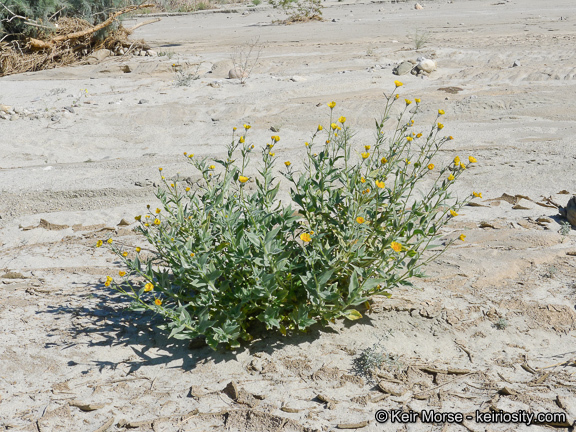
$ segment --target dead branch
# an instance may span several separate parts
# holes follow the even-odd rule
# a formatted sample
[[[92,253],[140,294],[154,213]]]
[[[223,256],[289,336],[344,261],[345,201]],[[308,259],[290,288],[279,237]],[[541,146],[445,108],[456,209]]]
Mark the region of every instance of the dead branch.
[[[162,20],[160,19],[162,18],[156,18],[151,20],[139,23],[132,27],[128,29],[126,29],[130,32],[132,32],[137,29],[143,26],[154,23]]]
[[[118,16],[140,9],[150,7],[154,7],[154,4],[144,4],[140,5],[136,5],[127,7],[110,15],[110,17],[105,21],[97,25],[90,29],[65,35],[58,36],[50,40],[49,43],[53,43],[60,42],[68,40],[80,38],[94,33],[106,27],[111,24]]]

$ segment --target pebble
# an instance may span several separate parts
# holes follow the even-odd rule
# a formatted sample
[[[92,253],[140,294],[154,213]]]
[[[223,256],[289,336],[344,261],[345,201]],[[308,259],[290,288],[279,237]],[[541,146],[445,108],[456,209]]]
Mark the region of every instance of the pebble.
[[[10,116],[10,121],[14,121],[18,119],[19,119],[19,115],[15,114],[14,114]]]
[[[62,118],[58,115],[52,115],[51,117],[51,121],[55,122],[60,120]]]
[[[521,66],[521,63],[517,60],[513,63],[512,67],[516,67]]]
[[[69,106],[62,107],[64,108],[64,109],[73,114],[75,113],[75,112],[74,108]]]
[[[147,99],[143,99],[139,100],[138,104],[145,104],[149,102]]]
[[[304,77],[295,75],[289,79],[293,82],[302,82],[306,81],[306,77],[305,79]]]

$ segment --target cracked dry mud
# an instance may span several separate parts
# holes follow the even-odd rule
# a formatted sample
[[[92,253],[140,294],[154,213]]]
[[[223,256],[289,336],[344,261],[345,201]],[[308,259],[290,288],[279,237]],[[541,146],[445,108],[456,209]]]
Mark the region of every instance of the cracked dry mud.
[[[546,198],[564,206],[576,190],[574,137],[576,133],[574,18],[569,16],[572,0],[507,2],[455,0],[451,3],[431,1],[418,11],[409,3],[326,3],[325,21],[288,26],[270,26],[272,9],[258,8],[248,14],[212,13],[168,17],[135,32],[159,52],[171,50],[176,57],[111,59],[99,64],[0,78],[0,103],[16,107],[39,106],[48,112],[60,112],[85,88],[88,93],[74,113],[52,122],[50,118],[0,120],[0,424],[0,429],[28,431],[326,431],[334,429],[432,431],[545,431],[550,425],[479,423],[471,419],[458,424],[378,424],[374,418],[377,409],[474,413],[500,411],[564,412],[568,421],[576,420],[576,248],[574,230],[560,235],[562,220]],[[153,201],[159,166],[166,175],[195,176],[181,153],[221,156],[233,126],[252,123],[251,137],[256,146],[267,142],[270,127],[280,128],[277,155],[300,166],[304,142],[319,123],[327,123],[326,101],[336,100],[338,112],[356,129],[358,146],[372,137],[373,118],[381,111],[383,93],[394,84],[393,65],[420,56],[434,56],[439,68],[426,79],[403,76],[402,96],[423,99],[420,125],[429,124],[438,108],[445,109],[446,133],[455,137],[438,157],[437,165],[447,164],[455,155],[474,155],[479,161],[458,180],[456,193],[483,192],[475,207],[465,207],[442,233],[448,239],[464,233],[467,241],[452,247],[427,269],[428,278],[415,281],[416,289],[398,288],[390,299],[376,297],[372,312],[353,324],[345,322],[288,338],[266,335],[235,353],[192,348],[154,329],[157,317],[127,313],[125,300],[103,286],[103,278],[121,269],[113,256],[94,246],[97,239],[112,235],[119,241],[137,245],[141,241],[122,220],[130,222]],[[225,78],[232,48],[258,35],[264,45],[260,63],[244,86]],[[352,373],[355,358],[378,342],[388,356],[371,381]],[[173,60],[199,65],[200,78],[187,87],[173,87]],[[409,38],[414,28],[426,28],[430,35],[427,47],[416,53]],[[568,430],[566,424],[555,424],[556,430]]]

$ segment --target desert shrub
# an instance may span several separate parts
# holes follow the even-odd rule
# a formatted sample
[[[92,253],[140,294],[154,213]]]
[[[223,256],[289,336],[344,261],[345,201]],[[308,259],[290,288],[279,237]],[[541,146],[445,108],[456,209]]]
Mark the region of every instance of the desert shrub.
[[[411,285],[410,278],[422,276],[422,268],[455,241],[464,240],[463,235],[435,248],[432,243],[440,234],[440,230],[465,202],[451,197],[449,189],[466,168],[457,156],[449,166],[438,168],[431,162],[443,144],[453,138],[441,135],[441,109],[433,126],[419,132],[413,119],[421,102],[416,98],[414,114],[408,108],[412,101],[398,99],[396,91],[387,99],[384,116],[376,122],[376,136],[373,145],[356,145],[345,117],[336,117],[334,101],[330,103],[330,119],[326,127],[319,126],[309,142],[302,145],[306,152],[302,169],[297,170],[290,161],[284,161],[280,172],[290,187],[291,203],[282,203],[276,198],[280,187],[274,168],[279,137],[275,135],[260,151],[261,164],[256,175],[250,177],[248,169],[252,155],[258,151],[249,141],[250,124],[233,132],[225,158],[212,160],[185,154],[186,158],[201,175],[201,180],[192,186],[162,177],[163,186],[156,193],[162,205],[137,218],[137,230],[148,244],[145,249],[119,246],[111,239],[99,241],[96,246],[109,245],[127,267],[116,282],[110,277],[105,283],[132,298],[134,310],[151,310],[163,316],[171,336],[178,338],[204,337],[214,349],[220,342],[234,348],[242,340],[252,340],[253,324],[258,323],[283,334],[342,318],[357,320],[373,295],[389,295],[394,286]],[[392,109],[397,104],[403,104],[393,132],[385,133],[384,124],[392,118]]]
[[[55,31],[56,28],[52,22],[56,18],[65,17],[81,18],[94,26],[106,20],[111,12],[118,10],[127,5],[135,3],[125,0],[7,0],[2,2],[4,6],[0,8],[0,39],[7,35],[13,35],[13,37],[28,36],[37,38]],[[98,35],[102,40],[111,32],[117,29],[117,23],[100,30]],[[27,18],[28,22],[21,18],[15,18],[14,15]]]
[[[322,13],[322,6],[320,0],[269,0],[269,3],[275,8],[281,8],[288,16],[287,22],[293,22],[313,20],[321,19]]]

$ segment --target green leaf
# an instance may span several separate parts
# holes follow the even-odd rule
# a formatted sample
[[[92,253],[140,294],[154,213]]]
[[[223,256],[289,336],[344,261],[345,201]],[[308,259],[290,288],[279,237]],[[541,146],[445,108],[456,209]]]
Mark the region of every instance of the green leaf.
[[[341,315],[342,316],[352,321],[360,319],[363,317],[361,313],[354,309],[349,309],[342,312]]]
[[[354,271],[351,276],[350,279],[348,290],[348,296],[349,298],[353,297],[353,294],[357,291],[359,287],[359,283],[356,271]]]

